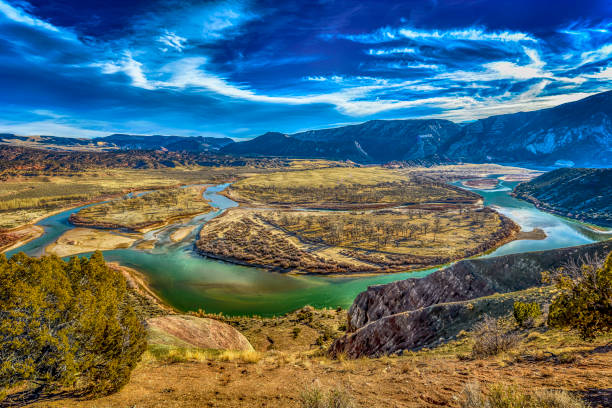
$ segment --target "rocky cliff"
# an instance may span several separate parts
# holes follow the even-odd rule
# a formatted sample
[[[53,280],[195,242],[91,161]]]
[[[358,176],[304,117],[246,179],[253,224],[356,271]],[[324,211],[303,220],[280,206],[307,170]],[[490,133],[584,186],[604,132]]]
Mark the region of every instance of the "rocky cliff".
[[[569,260],[596,253],[604,255],[612,250],[612,240],[599,243],[562,249],[461,261],[421,279],[410,279],[372,287],[358,295],[348,313],[348,334],[337,340],[330,349],[330,355],[346,354],[351,357],[382,355],[432,345],[442,339],[452,338],[461,330],[469,329],[485,312],[500,315],[509,312],[514,301],[512,296],[490,296],[495,294],[514,293],[541,285],[541,273],[561,266]]]

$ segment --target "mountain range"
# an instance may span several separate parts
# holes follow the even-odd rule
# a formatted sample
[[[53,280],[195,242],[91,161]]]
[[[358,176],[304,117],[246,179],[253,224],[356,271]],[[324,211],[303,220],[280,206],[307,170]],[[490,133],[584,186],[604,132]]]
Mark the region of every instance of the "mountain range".
[[[255,156],[349,160],[360,163],[386,163],[392,161],[469,162],[480,163],[489,162],[539,165],[544,166],[612,166],[612,91],[607,91],[573,102],[542,110],[493,116],[464,124],[441,119],[374,120],[359,124],[327,129],[313,130],[292,134],[270,132],[246,141],[234,142],[231,138],[166,136],[156,135],[150,136],[118,134],[91,139],[84,139],[47,136],[18,136],[10,134],[0,134],[0,143],[11,144],[39,145],[54,149],[75,148],[138,150],[159,150],[214,153],[238,156]]]
[[[329,129],[315,130],[288,135],[277,133],[267,133],[252,140],[230,144],[220,149],[221,153],[244,155],[276,155],[292,157],[311,157],[347,160],[369,163],[383,163],[391,161],[410,161],[434,158],[467,162],[529,163],[543,165],[559,165],[604,166],[612,164],[612,90],[574,102],[547,109],[488,117],[462,126],[447,120],[434,119],[420,120],[374,120],[360,124]]]

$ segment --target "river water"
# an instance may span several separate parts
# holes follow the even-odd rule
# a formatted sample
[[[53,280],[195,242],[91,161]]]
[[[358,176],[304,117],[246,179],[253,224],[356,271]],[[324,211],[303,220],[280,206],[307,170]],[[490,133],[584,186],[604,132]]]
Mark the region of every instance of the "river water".
[[[423,277],[438,269],[367,277],[340,277],[294,276],[207,259],[195,253],[193,244],[202,224],[238,204],[217,193],[228,187],[228,183],[207,188],[204,195],[217,210],[196,217],[185,223],[168,226],[145,234],[144,240],[157,239],[157,244],[152,250],[124,249],[104,251],[105,258],[139,270],[147,276],[152,288],[168,303],[182,311],[202,309],[208,312],[232,315],[255,314],[265,316],[287,313],[308,304],[317,307],[349,307],[356,295],[370,285],[387,283],[410,277]],[[484,256],[492,256],[580,245],[610,238],[610,233],[592,231],[584,224],[543,212],[526,202],[514,198],[508,195],[517,182],[502,182],[495,190],[477,190],[484,198],[485,205],[492,206],[528,231],[534,228],[542,228],[546,233],[548,238],[539,241],[529,240],[511,242]],[[7,257],[21,250],[32,255],[41,255],[46,247],[72,226],[68,221],[69,216],[85,207],[79,207],[49,217],[37,223],[46,230],[43,236],[7,253]],[[174,243],[168,238],[178,227],[195,226],[193,232],[180,243]]]

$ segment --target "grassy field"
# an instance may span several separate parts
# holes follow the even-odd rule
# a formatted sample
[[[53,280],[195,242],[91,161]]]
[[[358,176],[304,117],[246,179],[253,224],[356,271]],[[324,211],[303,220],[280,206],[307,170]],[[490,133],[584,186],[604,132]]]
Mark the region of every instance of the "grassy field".
[[[332,167],[326,168],[268,173],[245,178],[233,184],[228,194],[242,204],[241,208],[230,210],[227,214],[204,225],[197,246],[203,255],[238,263],[297,273],[370,273],[393,272],[425,268],[482,253],[510,240],[519,231],[516,225],[492,210],[481,208],[481,196],[421,175],[405,175],[402,171],[378,167]]]
[[[86,208],[71,216],[71,222],[77,225],[91,226],[105,228],[121,228],[135,231],[162,225],[171,220],[210,211],[212,207],[202,197],[205,186],[192,186],[183,188],[175,188],[156,191],[133,198],[127,198],[115,200],[102,204]]]
[[[422,177],[406,176],[397,171],[378,167],[368,167],[366,168],[331,168],[273,173],[246,178],[231,185],[230,196],[238,201],[250,205],[262,205],[297,206],[334,209],[395,206],[405,204],[419,204],[432,202],[449,203],[475,203],[478,199],[478,195]]]
[[[459,206],[458,208],[406,209],[343,212],[331,211],[302,211],[237,209],[204,225],[197,246],[204,254],[224,259],[286,271],[301,273],[369,273],[392,272],[429,267],[484,252],[512,238],[519,231],[515,224],[490,209],[481,209]]]
[[[234,180],[239,177],[247,176],[270,170],[247,167],[187,167],[170,169],[147,169],[143,170],[125,169],[93,170],[75,173],[70,176],[49,176],[15,177],[0,182],[0,229],[11,229],[34,222],[56,211],[90,201],[96,201],[108,197],[132,191],[149,190],[181,185],[211,183],[215,183]]]

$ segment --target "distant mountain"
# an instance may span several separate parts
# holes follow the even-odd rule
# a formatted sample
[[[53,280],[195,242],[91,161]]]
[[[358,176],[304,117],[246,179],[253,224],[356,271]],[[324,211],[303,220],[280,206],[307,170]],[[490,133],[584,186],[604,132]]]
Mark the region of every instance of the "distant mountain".
[[[588,166],[603,166],[612,165],[612,90],[574,102],[543,110],[504,115],[494,116],[465,125],[457,136],[447,145],[443,147],[443,154],[458,160],[477,162],[522,162],[552,165],[556,162]]]
[[[447,120],[374,120],[361,124],[329,129],[307,131],[291,135],[276,133],[269,133],[248,141],[231,144],[221,149],[221,153],[245,155],[267,155],[307,158],[324,158],[379,163],[395,160],[409,160],[422,159],[436,154],[441,146],[457,135],[461,129],[459,125]]]
[[[370,163],[383,163],[391,161],[412,161],[430,158],[469,162],[493,162],[556,165],[607,166],[612,165],[612,90],[574,102],[543,110],[504,115],[494,116],[461,126],[446,120],[375,120],[360,124],[329,129],[315,130],[289,135],[269,133],[249,141],[234,143],[221,148],[220,153],[261,156],[310,157],[346,160]]]
[[[200,136],[194,137],[152,135],[151,136],[141,135],[113,134],[108,136],[89,139],[51,136],[20,136],[12,134],[0,134],[0,144],[4,144],[43,148],[51,150],[73,150],[77,149],[96,150],[111,150],[115,149],[128,150],[164,150],[180,152],[216,152],[222,147],[235,142],[231,138],[204,137]]]
[[[518,197],[533,203],[539,208],[558,214],[605,226],[612,226],[612,169],[600,169],[578,168],[573,169],[563,168],[546,173],[528,182],[521,183],[514,189],[513,194]]]
[[[233,139],[227,138],[204,137],[200,136],[194,137],[171,136],[151,135],[152,136],[138,135],[114,134],[105,137],[95,138],[92,141],[111,147],[116,147],[125,150],[155,150],[164,149],[172,151],[189,151],[194,152],[215,151],[226,145],[233,143]]]

